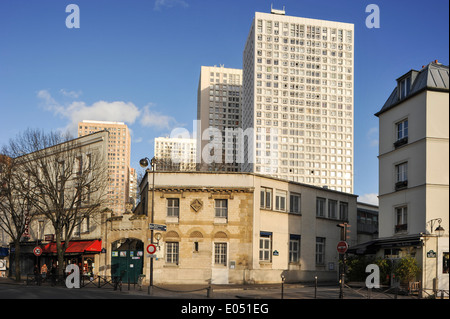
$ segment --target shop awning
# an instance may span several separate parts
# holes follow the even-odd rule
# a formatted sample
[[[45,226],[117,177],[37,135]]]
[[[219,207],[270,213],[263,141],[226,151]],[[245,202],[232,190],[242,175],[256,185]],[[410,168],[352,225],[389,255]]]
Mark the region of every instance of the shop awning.
[[[73,241],[69,242],[68,249],[67,247],[66,253],[73,253],[96,252],[101,252],[102,246],[101,248],[102,244],[101,240],[91,240],[87,241]],[[57,252],[57,248],[56,243],[49,243],[44,247],[43,252],[44,253],[55,253]],[[64,243],[63,241],[62,246]]]

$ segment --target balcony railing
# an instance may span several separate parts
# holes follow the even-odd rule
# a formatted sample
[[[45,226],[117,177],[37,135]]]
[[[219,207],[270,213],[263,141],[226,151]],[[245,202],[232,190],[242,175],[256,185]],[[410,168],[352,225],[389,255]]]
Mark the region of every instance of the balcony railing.
[[[405,138],[402,138],[394,142],[394,147],[397,148],[408,143],[408,137],[403,137]]]
[[[406,180],[404,181],[400,181],[395,183],[395,189],[396,191],[401,190],[407,188],[408,184],[408,181]]]

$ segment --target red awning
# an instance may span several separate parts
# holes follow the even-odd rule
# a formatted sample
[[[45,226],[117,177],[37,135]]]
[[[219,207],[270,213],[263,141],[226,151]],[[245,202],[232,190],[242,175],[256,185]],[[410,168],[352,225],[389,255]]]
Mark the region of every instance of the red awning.
[[[102,243],[101,240],[92,240],[88,241],[73,241],[69,242],[68,249],[67,247],[66,253],[73,253],[96,252],[101,252],[102,247]],[[55,253],[57,252],[57,248],[56,243],[49,243],[44,247],[43,252],[44,253]],[[64,243],[63,241],[62,246]]]

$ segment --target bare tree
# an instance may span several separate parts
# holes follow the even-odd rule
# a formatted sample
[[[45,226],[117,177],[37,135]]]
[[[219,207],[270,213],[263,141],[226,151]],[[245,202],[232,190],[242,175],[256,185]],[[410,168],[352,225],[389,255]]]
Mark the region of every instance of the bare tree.
[[[33,200],[32,195],[22,191],[20,187],[22,177],[16,169],[16,160],[7,155],[8,151],[4,148],[0,154],[0,228],[4,230],[14,243],[15,252],[14,267],[16,280],[20,281],[21,276],[20,265],[20,241],[27,236],[28,225],[31,223],[32,219],[31,209]]]
[[[12,154],[16,155],[15,159],[24,175],[18,188],[24,193],[29,194],[35,215],[43,216],[50,221],[54,229],[59,268],[59,275],[63,275],[64,255],[73,236],[75,231],[84,220],[104,211],[106,202],[106,191],[108,183],[108,167],[105,153],[80,139],[72,139],[68,136],[57,133],[46,134],[41,131],[29,129],[15,139],[10,141],[9,146]]]

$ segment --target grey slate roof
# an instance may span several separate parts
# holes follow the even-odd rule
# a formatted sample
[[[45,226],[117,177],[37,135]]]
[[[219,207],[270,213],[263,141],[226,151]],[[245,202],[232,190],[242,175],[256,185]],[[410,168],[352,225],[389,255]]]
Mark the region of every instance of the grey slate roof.
[[[435,90],[445,91],[449,92],[449,67],[435,62],[431,62],[426,66],[419,71],[413,70],[409,71],[407,74],[411,72],[412,77],[412,81],[410,93],[402,100],[400,100],[398,91],[398,87],[397,85],[391,94],[380,111],[375,114],[377,116],[386,111],[394,107],[402,101],[405,100],[419,92],[426,89]],[[403,76],[398,79],[405,77]]]

